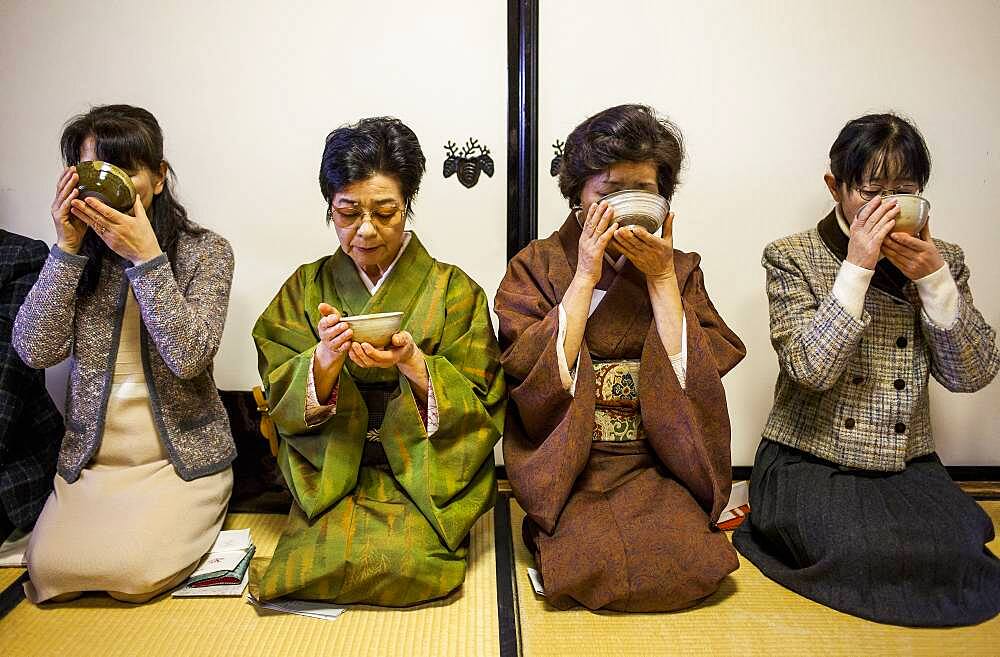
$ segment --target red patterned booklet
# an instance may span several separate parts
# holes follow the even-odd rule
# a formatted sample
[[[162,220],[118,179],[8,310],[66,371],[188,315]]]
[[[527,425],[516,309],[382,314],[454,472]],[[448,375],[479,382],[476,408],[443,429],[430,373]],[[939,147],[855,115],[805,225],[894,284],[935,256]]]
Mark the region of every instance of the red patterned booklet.
[[[225,531],[221,532],[212,549],[204,558],[202,562],[185,583],[177,590],[172,593],[173,597],[241,596],[246,588],[249,576],[249,566],[255,552],[255,547],[251,541],[249,529]]]

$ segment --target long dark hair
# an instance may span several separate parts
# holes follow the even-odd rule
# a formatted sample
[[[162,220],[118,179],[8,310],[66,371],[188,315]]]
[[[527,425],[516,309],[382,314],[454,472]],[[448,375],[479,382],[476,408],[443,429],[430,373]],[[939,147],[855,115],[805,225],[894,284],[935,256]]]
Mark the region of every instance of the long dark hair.
[[[147,213],[160,247],[175,268],[178,238],[181,233],[200,234],[205,230],[190,220],[186,210],[177,200],[172,189],[174,172],[163,156],[163,133],[155,117],[145,109],[123,104],[95,106],[89,112],[70,118],[63,130],[60,143],[63,160],[67,166],[79,163],[81,148],[89,136],[95,138],[97,158],[133,172],[144,167],[158,175],[162,164],[167,164],[167,173],[161,192],[155,196]],[[78,289],[85,294],[91,294],[96,288],[103,261],[106,257],[118,258],[92,230],[88,230],[82,243],[81,254],[89,258]]]
[[[852,188],[860,188],[866,181],[885,178],[909,179],[917,183],[921,191],[929,180],[931,165],[929,150],[921,134],[914,124],[895,114],[871,114],[849,121],[840,132],[829,152],[831,172],[837,181]]]
[[[621,161],[652,161],[657,168],[658,193],[670,201],[679,182],[679,176],[684,157],[683,139],[679,128],[667,119],[658,116],[651,107],[635,104],[627,104],[609,108],[590,117],[577,126],[567,138],[559,172],[559,188],[572,207],[578,204],[587,179],[606,170],[615,163]]]

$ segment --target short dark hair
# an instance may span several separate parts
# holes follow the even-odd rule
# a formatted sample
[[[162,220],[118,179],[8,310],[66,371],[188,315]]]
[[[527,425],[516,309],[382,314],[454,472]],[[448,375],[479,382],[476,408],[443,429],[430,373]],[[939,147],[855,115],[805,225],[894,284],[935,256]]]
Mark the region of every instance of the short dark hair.
[[[919,130],[911,123],[898,115],[887,113],[866,115],[848,122],[840,132],[829,152],[831,172],[838,182],[854,188],[859,187],[869,180],[884,178],[900,178],[914,180],[922,190],[929,179],[931,163],[928,148]]]
[[[390,117],[374,117],[363,119],[352,125],[343,126],[334,130],[327,136],[319,173],[319,182],[321,191],[328,205],[336,193],[352,183],[367,179],[379,173],[393,176],[399,180],[408,217],[412,212],[412,202],[418,192],[426,161],[418,140],[413,131],[398,119]]]
[[[567,138],[559,171],[559,184],[561,192],[569,201],[571,206],[578,205],[587,179],[608,169],[612,164],[622,161],[652,161],[656,164],[658,192],[670,201],[679,182],[679,173],[684,157],[683,137],[678,127],[665,118],[658,118],[652,107],[636,104],[627,104],[609,108],[590,117],[577,126]]]

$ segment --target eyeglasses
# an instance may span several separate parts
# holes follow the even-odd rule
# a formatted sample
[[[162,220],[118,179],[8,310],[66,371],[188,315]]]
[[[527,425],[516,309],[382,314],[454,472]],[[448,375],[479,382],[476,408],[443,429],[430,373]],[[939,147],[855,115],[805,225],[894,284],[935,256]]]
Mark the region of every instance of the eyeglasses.
[[[882,188],[874,187],[856,188],[859,195],[867,202],[872,200],[877,196],[887,196],[895,194],[918,194],[920,190],[917,185],[903,185],[896,188]]]
[[[341,207],[336,207],[331,203],[328,209],[328,221],[332,221],[338,228],[357,228],[362,224],[367,216],[372,223],[387,226],[391,224],[401,212],[401,208],[396,205],[388,205],[366,210],[358,204],[353,204]]]

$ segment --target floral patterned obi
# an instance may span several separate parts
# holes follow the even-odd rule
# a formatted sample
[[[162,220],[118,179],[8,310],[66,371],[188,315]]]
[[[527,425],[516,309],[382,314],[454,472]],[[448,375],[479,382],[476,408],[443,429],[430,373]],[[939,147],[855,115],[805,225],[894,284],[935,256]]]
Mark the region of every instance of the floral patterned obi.
[[[639,360],[608,360],[606,361],[594,361],[595,383],[595,422],[592,440],[602,442],[620,442],[644,439],[645,435],[639,410]]]

